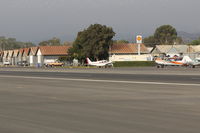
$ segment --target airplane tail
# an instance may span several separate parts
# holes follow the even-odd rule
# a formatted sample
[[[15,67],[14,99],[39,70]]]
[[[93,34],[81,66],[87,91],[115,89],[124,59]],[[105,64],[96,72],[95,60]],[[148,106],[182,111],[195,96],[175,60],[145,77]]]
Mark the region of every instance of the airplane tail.
[[[185,63],[189,63],[193,61],[192,60],[189,56],[184,56],[183,59],[184,64]]]
[[[93,62],[88,58],[86,58],[87,64],[91,64]]]

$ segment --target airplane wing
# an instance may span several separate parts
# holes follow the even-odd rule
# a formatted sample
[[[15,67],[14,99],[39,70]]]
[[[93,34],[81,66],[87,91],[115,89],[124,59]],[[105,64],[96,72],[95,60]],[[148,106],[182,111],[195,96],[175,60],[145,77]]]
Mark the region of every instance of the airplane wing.
[[[106,60],[95,61],[95,62],[90,61],[90,60],[91,59],[87,58],[88,65],[93,66],[101,67],[106,66],[113,66],[113,63]]]

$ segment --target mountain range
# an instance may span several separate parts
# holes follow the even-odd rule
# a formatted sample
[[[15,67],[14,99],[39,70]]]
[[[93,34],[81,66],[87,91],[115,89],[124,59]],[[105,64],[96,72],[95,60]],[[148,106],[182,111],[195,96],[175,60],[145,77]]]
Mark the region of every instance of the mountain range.
[[[188,43],[194,40],[195,40],[199,39],[200,35],[200,33],[191,33],[183,31],[179,31],[177,32],[179,37],[183,37],[182,38],[184,42],[184,43]],[[136,33],[135,35],[132,35],[124,33],[125,34],[118,34],[112,39],[117,40],[126,40],[130,42],[135,42]],[[74,35],[68,35],[66,39],[66,36],[64,36],[58,37],[63,41],[61,42],[67,41],[71,41],[71,42],[75,40],[76,36]],[[144,36],[144,38],[149,36],[151,35],[146,34],[142,36]],[[39,41],[34,41],[35,44],[39,43]]]
[[[200,33],[190,33],[182,31],[178,31],[178,36],[182,37],[183,41],[186,43],[188,43],[194,40],[196,40],[200,38]]]

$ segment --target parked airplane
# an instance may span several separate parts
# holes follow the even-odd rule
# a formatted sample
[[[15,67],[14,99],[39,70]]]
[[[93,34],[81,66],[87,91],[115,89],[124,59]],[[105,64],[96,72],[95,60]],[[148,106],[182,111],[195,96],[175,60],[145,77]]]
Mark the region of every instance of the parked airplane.
[[[190,66],[194,68],[196,68],[194,67],[200,65],[200,59],[198,59],[192,60],[189,56],[185,56],[181,58],[180,57],[174,58],[168,58],[164,60],[163,60],[159,58],[158,57],[155,61],[157,65],[157,68],[161,68],[159,67],[164,68],[166,66]]]
[[[87,62],[87,64],[91,66],[104,67],[113,67],[113,63],[111,61],[103,60],[93,62],[88,58],[86,58]]]
[[[200,66],[200,58],[196,58],[192,63],[192,64],[195,68],[195,66]]]

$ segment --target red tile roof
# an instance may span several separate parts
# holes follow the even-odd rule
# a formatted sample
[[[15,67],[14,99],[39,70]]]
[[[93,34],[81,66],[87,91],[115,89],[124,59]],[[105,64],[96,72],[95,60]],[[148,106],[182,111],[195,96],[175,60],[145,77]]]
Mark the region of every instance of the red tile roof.
[[[40,46],[39,48],[41,51],[42,55],[67,55],[68,53],[68,49],[71,47],[69,46]]]
[[[22,54],[28,56],[30,48],[24,48],[24,53]]]
[[[11,57],[13,56],[13,52],[15,52],[13,50],[9,50],[8,52],[8,56]]]
[[[113,44],[110,50],[111,53],[124,53],[129,54],[133,53],[135,53],[133,54],[138,53],[138,44],[134,44],[131,43],[127,44]],[[149,53],[147,47],[143,44],[141,44],[141,53]]]
[[[20,50],[19,48],[19,53],[22,55],[24,51],[24,49],[22,47]]]
[[[4,51],[3,52],[3,56],[6,57],[7,57],[9,52],[8,51],[8,50]]]
[[[39,47],[32,47],[30,48],[33,55],[36,55],[38,48]]]
[[[20,49],[15,49],[14,52],[13,56],[16,57],[18,56],[19,50]]]

